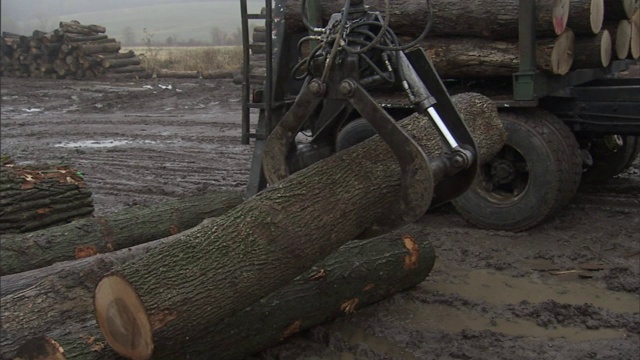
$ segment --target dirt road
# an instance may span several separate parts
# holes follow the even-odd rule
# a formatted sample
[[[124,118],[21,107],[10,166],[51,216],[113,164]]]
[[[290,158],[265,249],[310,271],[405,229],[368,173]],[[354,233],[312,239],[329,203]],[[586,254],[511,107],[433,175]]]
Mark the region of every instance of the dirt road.
[[[432,212],[410,227],[432,240],[439,258],[430,277],[416,288],[291,338],[288,342],[255,357],[263,359],[638,359],[640,345],[640,165],[637,160],[631,169],[605,186],[581,192],[568,208],[544,224],[522,234],[481,230],[465,223],[449,206]],[[147,204],[215,189],[243,189],[247,181],[252,148],[240,144],[240,89],[229,80],[123,81],[98,82],[1,78],[1,153],[11,155],[19,163],[63,162],[81,170],[93,192],[98,216],[135,204]]]

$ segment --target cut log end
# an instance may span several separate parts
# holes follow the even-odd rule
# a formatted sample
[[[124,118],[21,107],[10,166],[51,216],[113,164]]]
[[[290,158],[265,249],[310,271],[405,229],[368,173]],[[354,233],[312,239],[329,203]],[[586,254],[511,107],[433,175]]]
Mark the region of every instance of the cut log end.
[[[615,48],[616,54],[619,59],[625,59],[629,57],[631,45],[632,29],[631,21],[627,20],[621,20],[618,24],[616,33]]]
[[[610,34],[608,30],[603,30],[602,33],[600,53],[600,57],[601,61],[603,67],[607,67],[610,63],[612,58],[612,39]]]
[[[108,274],[102,278],[96,287],[94,294],[94,303],[97,322],[106,340],[117,353],[134,360],[145,360],[150,359],[153,351],[152,329],[143,304],[135,290],[127,280],[117,274]]]
[[[552,73],[560,75],[564,75],[570,70],[573,63],[575,36],[572,30],[567,28],[557,39],[554,44],[551,56],[551,61]]]
[[[636,10],[631,20],[631,35],[630,39],[631,43],[630,48],[630,52],[631,56],[634,60],[638,60],[640,57],[640,10]]]
[[[604,19],[604,0],[592,0],[590,8],[590,21],[591,29],[594,34],[598,34],[601,30],[603,25]]]
[[[555,32],[558,35],[562,34],[565,31],[569,16],[570,0],[555,0],[553,5],[552,16],[552,20]]]

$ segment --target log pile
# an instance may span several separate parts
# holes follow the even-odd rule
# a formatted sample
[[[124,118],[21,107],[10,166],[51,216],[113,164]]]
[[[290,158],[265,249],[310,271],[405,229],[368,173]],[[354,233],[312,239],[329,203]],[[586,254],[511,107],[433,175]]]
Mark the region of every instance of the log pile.
[[[636,23],[640,20],[640,15],[632,15],[638,11],[635,0],[536,0],[536,62],[538,70],[549,74],[563,75],[571,70],[607,67],[613,59],[637,58],[633,51],[640,52],[640,42]],[[440,75],[448,78],[509,77],[518,70],[519,61],[518,26],[518,1],[497,0],[483,0],[470,2],[450,0],[431,0],[433,8],[433,22],[429,35],[418,45],[426,49]],[[389,27],[406,43],[418,37],[426,26],[429,12],[427,2],[419,0],[389,0],[390,21]],[[300,16],[301,0],[288,0],[284,9],[287,31],[294,32],[306,31]],[[340,12],[343,2],[322,0],[320,12],[325,26],[332,13]],[[384,0],[365,0],[367,4],[384,15],[386,9]]]
[[[0,358],[19,358],[114,359],[120,354],[131,358],[148,359],[152,347],[154,358],[199,358],[236,359],[264,349],[306,328],[380,300],[423,281],[433,266],[434,254],[429,241],[405,229],[371,240],[352,240],[385,217],[397,207],[400,176],[395,156],[377,137],[370,140],[318,163],[234,207],[240,200],[237,195],[200,200],[206,202],[205,210],[222,209],[196,227],[166,238],[141,244],[140,233],[130,229],[158,227],[158,237],[184,229],[168,226],[185,213],[167,208],[153,216],[132,212],[98,222],[81,220],[58,230],[23,239],[25,246],[11,245],[22,254],[29,252],[29,241],[53,246],[68,241],[71,249],[84,241],[99,249],[79,259],[27,267],[33,270],[0,276],[1,315]],[[505,135],[494,104],[487,97],[470,93],[455,95],[452,99],[466,122],[479,148],[479,163],[485,163],[503,146]],[[414,114],[400,124],[433,157],[443,153],[443,142],[428,119]],[[100,242],[132,246],[116,251]],[[436,181],[442,181],[444,174],[436,174]],[[129,311],[143,305],[143,312]]]
[[[202,337],[195,339],[192,346],[175,348],[176,355],[164,358],[171,359],[240,359],[270,347],[298,332],[339,316],[351,313],[369,304],[377,302],[423,281],[433,267],[435,255],[429,239],[421,238],[407,231],[398,231],[378,238],[350,242],[319,262],[285,286],[269,294],[259,301],[210,328]],[[2,335],[0,351],[1,358],[40,359],[60,359],[63,353],[68,360],[103,360],[120,358],[106,342],[97,325],[93,311],[93,286],[103,274],[127,262],[135,261],[151,251],[176,238],[159,240],[127,249],[70,262],[61,263],[41,269],[2,277]],[[207,223],[190,230],[195,231]]]
[[[22,36],[5,32],[0,39],[0,75],[10,77],[25,77],[62,79],[66,78],[77,79],[93,79],[104,74],[128,74],[133,77],[137,75],[144,76],[145,71],[141,66],[141,60],[133,51],[121,52],[121,45],[116,39],[108,37],[105,33],[106,29],[99,25],[84,25],[75,20],[68,22],[60,22],[58,28],[50,32],[35,30],[31,36]]]
[[[2,258],[0,265],[0,275],[4,275],[36,269],[60,262],[123,249],[172,235],[193,227],[206,218],[218,216],[241,203],[242,197],[240,193],[211,192],[195,196],[166,202],[152,207],[135,206],[104,217],[88,217],[50,228],[18,234],[4,234],[0,243]],[[44,250],[40,244],[44,243],[48,244]]]
[[[10,162],[2,165],[0,169],[0,234],[3,234],[3,243],[8,233],[22,233],[67,223],[79,218],[91,216],[93,212],[93,204],[92,195],[85,185],[81,175],[77,171],[66,166],[20,166]],[[45,246],[46,242],[36,243],[38,247]]]

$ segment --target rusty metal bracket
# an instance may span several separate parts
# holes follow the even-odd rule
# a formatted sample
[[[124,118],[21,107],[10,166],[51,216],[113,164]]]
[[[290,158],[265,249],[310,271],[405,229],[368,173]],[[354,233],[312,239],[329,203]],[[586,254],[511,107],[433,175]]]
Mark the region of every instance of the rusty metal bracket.
[[[428,157],[422,149],[370,95],[358,82],[352,79],[346,79],[340,85],[340,90],[349,100],[362,117],[368,121],[393,152],[399,163],[401,170],[401,179],[400,210],[399,214],[392,214],[390,219],[386,222],[388,226],[395,227],[416,221],[425,214],[430,205],[434,189],[434,178]]]
[[[290,175],[286,160],[289,149],[295,137],[309,117],[317,107],[322,99],[326,89],[324,84],[316,79],[312,79],[307,85],[303,87],[295,102],[289,110],[283,117],[268,137],[265,143],[263,159],[263,171],[267,181],[271,186],[277,183]]]

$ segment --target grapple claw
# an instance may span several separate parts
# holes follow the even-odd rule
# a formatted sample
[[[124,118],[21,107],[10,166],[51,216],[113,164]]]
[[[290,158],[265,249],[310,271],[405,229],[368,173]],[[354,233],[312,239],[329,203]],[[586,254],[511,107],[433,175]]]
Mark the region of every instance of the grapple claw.
[[[263,159],[263,171],[266,179],[269,184],[273,185],[289,176],[289,170],[286,161],[287,154],[296,135],[308,118],[318,105],[322,99],[323,91],[323,86],[316,80],[312,80],[301,92],[292,106],[268,137],[265,143]]]

